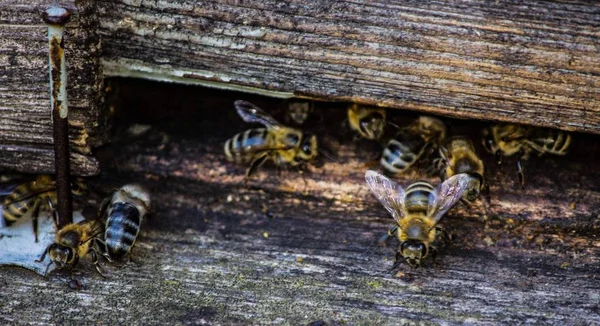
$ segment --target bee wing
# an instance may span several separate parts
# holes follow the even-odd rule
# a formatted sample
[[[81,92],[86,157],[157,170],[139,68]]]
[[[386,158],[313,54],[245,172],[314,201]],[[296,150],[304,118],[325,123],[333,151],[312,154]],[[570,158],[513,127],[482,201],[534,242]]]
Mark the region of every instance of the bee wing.
[[[391,214],[394,219],[398,222],[406,216],[404,209],[405,192],[404,192],[403,188],[396,183],[385,176],[373,170],[368,170],[365,174],[365,178],[368,185],[374,195]]]
[[[468,186],[469,176],[463,173],[451,177],[441,184],[435,191],[430,194],[430,204],[428,216],[433,219],[436,224],[441,218],[462,196]]]
[[[281,125],[280,123],[263,110],[255,105],[249,102],[241,100],[238,100],[233,103],[239,115],[245,122],[254,123],[258,123],[262,124],[268,128],[276,127]]]

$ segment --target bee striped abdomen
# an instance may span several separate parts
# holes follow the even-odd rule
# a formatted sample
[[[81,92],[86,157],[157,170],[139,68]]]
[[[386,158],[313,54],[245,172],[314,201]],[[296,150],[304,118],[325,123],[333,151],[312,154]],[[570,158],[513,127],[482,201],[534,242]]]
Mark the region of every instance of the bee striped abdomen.
[[[120,202],[122,203],[115,203],[110,211],[106,222],[105,237],[106,248],[110,256],[117,259],[129,252],[134,244],[140,229],[141,220],[140,213],[134,205]]]
[[[410,214],[427,214],[429,206],[430,195],[434,190],[433,186],[426,182],[422,181],[418,181],[410,185],[406,190],[405,199],[406,211]]]
[[[29,212],[33,206],[35,198],[33,197],[25,199],[30,192],[29,187],[19,186],[4,199],[3,206],[2,215],[4,219],[7,226],[11,225]]]
[[[255,148],[264,146],[266,142],[267,130],[264,128],[256,128],[254,129],[250,129],[236,135],[226,141],[224,148],[226,157],[229,161],[233,161],[237,163],[247,163],[253,160],[253,151]]]
[[[389,175],[398,175],[405,172],[410,167],[418,160],[419,160],[425,151],[426,143],[420,136],[402,133],[389,141],[383,153],[380,164],[384,172]]]

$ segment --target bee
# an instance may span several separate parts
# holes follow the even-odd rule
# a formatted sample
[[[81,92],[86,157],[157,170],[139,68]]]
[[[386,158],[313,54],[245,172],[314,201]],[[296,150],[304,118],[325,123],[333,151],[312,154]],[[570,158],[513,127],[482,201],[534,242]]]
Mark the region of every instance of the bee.
[[[484,129],[482,141],[485,148],[488,152],[496,155],[498,164],[502,163],[502,156],[510,156],[518,154],[517,167],[520,184],[523,188],[525,182],[522,164],[522,160],[527,160],[532,152],[540,156],[546,153],[554,155],[564,155],[568,152],[572,139],[570,134],[564,131],[545,128],[539,128],[514,124],[498,124]]]
[[[6,225],[9,226],[24,217],[31,217],[35,236],[35,242],[38,241],[37,225],[40,211],[51,211],[53,206],[57,201],[56,187],[54,177],[49,175],[39,175],[32,181],[25,182],[15,186],[12,190],[2,201],[2,217]],[[81,196],[87,193],[87,186],[84,180],[80,178],[76,178],[71,184],[71,190],[74,196]]]
[[[384,133],[387,122],[385,109],[360,105],[353,102],[349,107],[347,112],[348,116],[348,123],[351,129],[357,132],[362,137],[371,140],[379,140]]]
[[[439,146],[446,137],[447,130],[445,124],[439,119],[427,116],[421,116],[406,127],[402,128],[395,137],[390,140],[383,152],[380,162],[381,167],[385,174],[392,176],[398,176],[404,173],[417,162],[427,153],[433,153]]]
[[[62,228],[56,233],[55,242],[49,245],[37,262],[43,261],[48,253],[50,261],[46,270],[53,264],[59,269],[67,268],[72,268],[76,266],[80,257],[90,254],[93,263],[98,273],[104,277],[104,276],[99,266],[97,250],[97,241],[104,232],[104,223],[99,219],[87,219],[77,223],[71,223]]]
[[[307,120],[314,110],[313,102],[305,100],[292,99],[288,101],[288,109],[285,117],[286,122],[292,122],[297,125],[302,125]]]
[[[106,225],[104,235],[104,240],[97,241],[104,249],[103,255],[108,261],[118,260],[126,254],[130,252],[135,242],[140,230],[141,223],[149,210],[151,202],[149,192],[139,185],[135,184],[128,184],[117,190],[111,197],[104,200],[102,204],[98,216],[103,219],[106,218]]]
[[[474,146],[471,140],[462,136],[455,136],[448,140],[445,146],[440,146],[440,152],[442,168],[440,169],[441,173],[441,179],[444,180],[455,175],[463,173],[467,174],[469,178],[467,189],[462,197],[469,202],[474,202],[479,196],[482,191],[489,192],[489,187],[484,178],[484,166],[483,162],[478,156],[475,151]]]
[[[302,166],[313,161],[317,157],[318,151],[317,139],[315,135],[293,128],[282,125],[263,110],[248,102],[239,100],[233,103],[239,115],[246,122],[263,124],[266,128],[254,128],[238,134],[226,141],[224,147],[226,158],[230,161],[238,163],[251,163],[246,173],[246,181],[266,160],[271,160],[277,165]]]
[[[365,175],[366,182],[374,195],[392,216],[398,224],[388,231],[389,236],[396,235],[400,242],[393,269],[400,263],[402,258],[413,268],[419,267],[422,260],[430,254],[434,255],[437,250],[431,244],[436,240],[437,231],[444,232],[437,224],[441,218],[460,198],[468,187],[470,178],[465,174],[454,175],[445,181],[437,188],[424,181],[418,181],[408,186],[405,191],[400,185],[376,171],[368,170]]]

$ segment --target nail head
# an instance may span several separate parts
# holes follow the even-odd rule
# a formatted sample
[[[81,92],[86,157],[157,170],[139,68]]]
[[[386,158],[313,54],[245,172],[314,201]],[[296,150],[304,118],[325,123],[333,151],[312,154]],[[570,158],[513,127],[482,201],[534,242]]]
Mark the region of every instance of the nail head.
[[[48,24],[61,25],[66,24],[70,18],[71,14],[67,9],[60,7],[49,7],[42,15],[43,20]]]

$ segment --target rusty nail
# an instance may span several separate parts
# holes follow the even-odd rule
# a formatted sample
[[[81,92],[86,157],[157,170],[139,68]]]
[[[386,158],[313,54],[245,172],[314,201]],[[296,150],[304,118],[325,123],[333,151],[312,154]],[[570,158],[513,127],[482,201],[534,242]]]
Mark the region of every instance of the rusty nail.
[[[54,133],[53,134],[54,141],[57,198],[58,200],[57,207],[58,218],[57,225],[59,229],[72,222],[72,196],[70,186],[70,167],[69,156],[68,123],[67,79],[66,64],[64,50],[64,42],[63,38],[64,26],[70,18],[70,13],[67,9],[58,7],[50,7],[41,15],[48,26],[49,54],[51,107]]]

